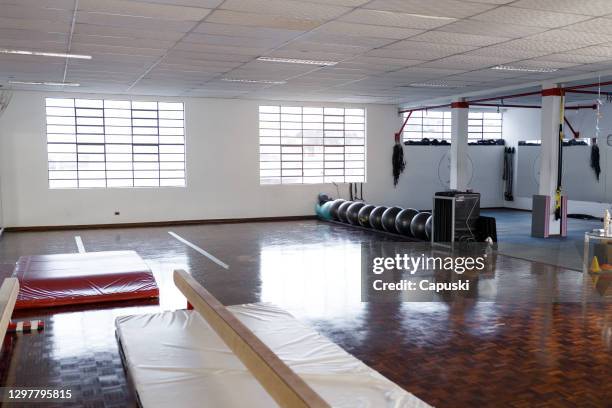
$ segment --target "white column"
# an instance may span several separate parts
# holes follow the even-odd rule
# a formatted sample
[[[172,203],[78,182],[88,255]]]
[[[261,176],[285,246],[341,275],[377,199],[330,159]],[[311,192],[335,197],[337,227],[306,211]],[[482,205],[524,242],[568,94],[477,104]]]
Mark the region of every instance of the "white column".
[[[555,87],[549,87],[542,90],[541,117],[541,157],[539,180],[539,194],[549,196],[551,200],[549,227],[549,234],[560,234],[561,223],[560,220],[555,220],[554,214],[559,162],[558,160],[559,140],[559,129],[561,118],[561,113],[562,93],[560,89]]]
[[[469,105],[463,101],[458,101],[451,104],[451,133],[450,188],[452,190],[466,191],[468,182],[468,157],[467,153],[468,143],[468,119]]]

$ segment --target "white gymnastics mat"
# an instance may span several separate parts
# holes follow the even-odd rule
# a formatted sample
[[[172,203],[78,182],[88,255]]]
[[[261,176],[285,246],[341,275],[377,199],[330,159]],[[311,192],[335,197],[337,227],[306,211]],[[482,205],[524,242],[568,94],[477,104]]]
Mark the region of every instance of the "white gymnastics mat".
[[[116,319],[116,329],[128,374],[137,392],[140,403],[144,408],[168,407],[185,408],[231,408],[235,407],[266,408],[278,406],[265,390],[208,324],[196,311],[179,310],[174,312],[120,317]],[[366,365],[323,336],[298,321],[286,311],[272,305],[259,303],[226,307],[274,352],[317,393],[333,407],[360,408],[379,408],[430,407],[428,405]]]

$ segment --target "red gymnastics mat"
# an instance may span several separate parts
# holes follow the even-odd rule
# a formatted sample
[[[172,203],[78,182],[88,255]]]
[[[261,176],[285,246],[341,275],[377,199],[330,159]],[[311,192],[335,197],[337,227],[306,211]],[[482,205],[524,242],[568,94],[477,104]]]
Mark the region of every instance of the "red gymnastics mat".
[[[14,275],[19,281],[20,289],[15,309],[44,308],[58,306],[149,298],[158,298],[159,292],[154,276],[151,271],[139,255],[133,251],[111,251],[101,252],[24,256],[18,260]]]

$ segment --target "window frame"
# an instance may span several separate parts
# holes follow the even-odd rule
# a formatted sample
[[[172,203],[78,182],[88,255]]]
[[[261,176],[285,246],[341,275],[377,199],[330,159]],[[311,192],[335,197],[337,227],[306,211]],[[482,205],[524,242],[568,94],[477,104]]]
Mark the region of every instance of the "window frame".
[[[177,101],[111,98],[45,96],[42,101],[45,112],[45,129],[47,160],[47,187],[51,190],[187,188],[187,139],[185,121],[185,102]],[[63,154],[73,156],[64,160],[57,159]],[[62,167],[53,165],[59,163],[73,164]],[[156,177],[146,176],[147,172],[156,173]],[[57,108],[65,108],[65,114],[59,113]],[[93,160],[81,160],[89,154]],[[155,142],[144,140],[158,138]],[[92,115],[84,115],[88,109]],[[147,120],[156,122],[147,124]],[[135,143],[135,137],[141,141]],[[111,119],[115,124],[108,124]],[[93,128],[80,128],[89,126]]]
[[[433,111],[422,110],[420,111],[414,111],[407,123],[402,135],[402,142],[416,141],[420,141],[426,138],[430,139],[445,140],[451,143],[451,129],[452,111],[448,110],[440,111],[441,110]],[[486,139],[498,139],[503,138],[503,112],[493,112],[476,110],[468,112],[468,142],[474,142]],[[492,120],[499,121],[499,126],[491,126],[494,127],[499,127],[499,133],[485,132],[485,128],[489,125],[485,125],[485,120]],[[427,113],[442,113],[442,125],[430,124],[425,124],[425,118],[433,121],[441,119],[434,116],[426,117]],[[430,133],[425,133],[426,126],[442,126],[442,132]],[[499,114],[499,118],[485,118],[484,116],[489,113]],[[477,127],[481,128],[477,131],[470,131],[470,127]],[[470,125],[470,121],[479,121],[480,123],[476,125]],[[407,113],[403,113],[402,120],[405,120]],[[495,137],[485,137],[485,135],[490,134]],[[415,126],[418,130],[413,130]],[[475,117],[479,114],[480,118]],[[412,136],[416,134],[421,136]],[[442,137],[438,134],[441,133]]]
[[[259,186],[272,186],[365,183],[367,179],[367,112],[365,107],[306,105],[298,106],[294,104],[260,104],[258,108]],[[296,155],[295,160],[286,160],[285,155]],[[349,172],[360,173],[360,169],[362,174],[345,174]]]

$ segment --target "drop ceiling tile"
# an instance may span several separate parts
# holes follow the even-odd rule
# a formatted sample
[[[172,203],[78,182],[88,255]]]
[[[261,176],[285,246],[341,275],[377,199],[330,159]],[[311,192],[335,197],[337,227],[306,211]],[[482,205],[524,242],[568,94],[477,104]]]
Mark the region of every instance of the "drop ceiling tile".
[[[365,47],[353,45],[341,44],[326,43],[306,41],[294,41],[286,45],[277,49],[276,51],[307,52],[319,52],[336,55],[338,56],[332,60],[334,61],[340,61],[355,55],[363,53],[374,47]]]
[[[582,64],[577,63],[546,60],[544,56],[544,58],[538,59],[525,60],[515,63],[521,67],[536,68],[543,68],[562,69],[576,66]]]
[[[588,16],[564,13],[558,13],[546,11],[533,10],[507,6],[502,6],[473,17],[474,20],[499,23],[512,24],[516,24],[539,27],[555,28],[575,23],[589,19]]]
[[[394,42],[394,40],[390,39],[379,38],[363,36],[354,36],[338,34],[332,34],[321,32],[318,30],[300,37],[300,41],[312,42],[330,44],[335,44],[368,48],[378,48]]]
[[[489,81],[500,79],[516,78],[520,76],[521,72],[512,71],[494,70],[486,68],[455,75],[454,79],[470,80]]]
[[[420,41],[432,43],[443,44],[470,45],[468,46],[485,46],[507,41],[509,38],[503,37],[456,33],[432,30],[410,38],[411,41]]]
[[[580,64],[589,64],[610,61],[612,62],[612,56],[602,56],[586,55],[576,54],[572,52],[570,53],[550,54],[542,57],[534,58],[534,60],[554,61],[561,62],[566,62]]]
[[[336,61],[336,62],[351,58],[353,56],[346,54],[339,54],[334,52],[314,51],[308,51],[288,49],[284,48],[285,49],[278,49],[264,55],[267,56],[280,58],[303,59],[307,60],[326,61]],[[272,64],[284,64],[282,63],[269,63]]]
[[[566,0],[520,0],[520,1],[513,3],[512,6],[516,7],[539,10],[551,11],[593,16],[601,16],[612,13],[612,3],[608,0],[590,0],[586,1]]]
[[[362,7],[369,9],[382,10],[417,14],[429,16],[451,17],[457,19],[466,18],[481,13],[490,9],[495,6],[484,4],[480,4],[472,2],[466,2],[454,0],[438,0],[434,1],[426,0],[375,0]]]
[[[75,62],[69,62],[68,66],[69,72],[73,71],[78,72],[105,73],[113,73],[118,72],[124,74],[140,74],[151,64],[141,63],[118,63],[114,61],[99,61],[89,64],[85,64],[74,61]]]
[[[117,36],[101,36],[95,35],[73,34],[72,40],[72,44],[89,45],[123,46],[129,45],[130,47],[145,48],[161,48],[166,49],[172,47],[175,43],[175,41],[171,41],[136,38]]]
[[[423,29],[428,30],[448,24],[454,20],[424,18],[404,13],[379,10],[357,9],[337,19],[340,21],[355,23],[376,25],[378,26],[397,27],[415,29]]]
[[[545,51],[549,53],[557,53],[571,50],[582,47],[582,45],[569,42],[559,41],[542,41],[529,38],[523,38],[510,41],[500,45],[500,48],[506,48],[521,51]]]
[[[23,7],[40,8],[44,9],[67,10],[74,10],[74,0],[0,0],[0,5],[4,6],[9,5],[15,5]]]
[[[39,31],[16,29],[4,28],[0,28],[0,38],[3,39],[19,40],[28,41],[38,41],[43,42],[47,41],[56,42],[67,42],[68,38],[68,35],[64,33],[47,33]]]
[[[175,42],[185,35],[183,32],[171,31],[160,28],[157,30],[148,30],[129,28],[108,26],[89,24],[79,24],[78,21],[75,27],[74,35],[92,35],[106,37],[117,37],[117,36],[136,39],[147,39],[167,41],[171,41]]]
[[[136,56],[159,57],[165,53],[165,49],[149,48],[139,47],[121,46],[109,45],[87,44],[73,43],[71,47],[71,52],[81,54],[88,54],[92,55],[99,54],[110,54],[132,56]]]
[[[205,8],[211,9],[215,8],[221,4],[224,0],[136,0],[140,2],[150,3],[167,4],[179,6],[185,6]]]
[[[193,51],[203,53],[209,53],[230,54],[243,55],[258,56],[263,54],[269,50],[266,48],[239,47],[203,44],[184,42],[180,42],[173,48],[174,50],[189,51]]]
[[[357,7],[363,5],[369,1],[371,0],[308,0],[308,2],[328,5],[332,5],[352,7]]]
[[[240,69],[246,71],[270,74],[282,74],[290,76],[299,75],[310,72],[321,68],[317,66],[298,64],[288,64],[259,61],[255,60],[241,66]]]
[[[442,58],[454,54],[454,52],[451,52],[439,50],[428,50],[408,49],[408,50],[385,47],[369,51],[363,55],[370,57],[377,57],[398,59],[421,60],[427,61]]]
[[[66,51],[67,47],[67,40],[63,39],[59,41],[48,41],[24,39],[18,35],[14,36],[21,39],[11,39],[10,37],[2,35],[2,30],[0,30],[1,46],[4,48],[39,51],[54,52],[62,53]]]
[[[243,12],[280,16],[298,19],[325,20],[330,20],[339,16],[351,10],[350,8],[341,6],[325,5],[321,3],[311,3],[302,1],[286,0],[227,0],[220,5],[220,9]]]
[[[166,20],[157,18],[153,18],[132,16],[105,14],[89,12],[79,12],[77,15],[77,22],[81,24],[90,24],[99,25],[107,27],[115,27],[133,29],[146,30],[153,31],[162,27],[163,30],[180,32],[185,33],[194,28],[197,23],[196,21],[186,21]]]
[[[208,22],[224,24],[228,24],[255,27],[262,27],[302,31],[308,31],[322,24],[324,21],[311,19],[302,19],[279,16],[240,12],[225,10],[214,10],[207,19]]]
[[[511,38],[518,38],[543,32],[548,29],[544,27],[534,27],[525,25],[513,24],[497,23],[483,21],[479,21],[472,19],[464,19],[438,28],[438,30],[447,32],[480,35],[484,33],[495,33],[496,36]]]
[[[246,47],[263,48],[273,48],[281,45],[286,41],[281,39],[248,37],[241,37],[221,35],[223,36],[194,33],[190,33],[180,42],[186,42],[200,44],[208,44],[212,45]]]
[[[505,47],[504,44],[501,44],[492,46],[479,48],[475,50],[464,53],[464,55],[474,55],[486,57],[493,57],[506,58],[514,60],[519,60],[537,57],[550,54],[550,51],[546,50],[532,50],[518,49],[511,47]]]
[[[580,22],[563,28],[571,31],[584,32],[599,34],[603,34],[612,35],[612,18],[596,18],[584,22]]]
[[[337,21],[331,21],[317,28],[316,33],[323,33],[336,34],[348,36],[362,36],[376,38],[382,38],[398,40],[401,39],[406,39],[423,32],[423,30],[415,29],[411,29],[396,27],[381,26],[365,24],[360,24]]]
[[[79,0],[78,14],[85,13],[105,14],[109,15],[120,16],[141,17],[175,21],[187,21],[189,22],[202,20],[210,11],[209,9],[194,7],[178,6],[163,4],[147,3],[135,1],[123,0]]]
[[[0,29],[6,29],[25,30],[36,31],[46,33],[60,33],[64,34],[69,32],[70,28],[70,23],[62,22],[57,22],[34,19],[23,19],[0,16]]]
[[[526,39],[531,41],[552,42],[558,43],[563,42],[585,46],[600,44],[608,42],[612,42],[612,35],[608,34],[593,32],[579,32],[563,29],[554,29],[527,37]],[[609,21],[612,25],[612,20]]]
[[[12,18],[22,20],[40,20],[58,23],[65,23],[69,24],[72,20],[73,11],[65,9],[54,9],[39,7],[30,7],[22,5],[15,5],[9,4],[1,6],[1,14],[2,18]]]
[[[594,46],[586,47],[572,51],[573,54],[599,57],[612,58],[612,47],[608,46],[602,46],[598,45]]]
[[[300,30],[289,30],[273,28],[259,27],[253,27],[225,24],[219,24],[206,21],[198,25],[193,32],[203,34],[233,36],[255,38],[263,38],[289,40],[298,36],[305,32]]]
[[[174,62],[178,63],[187,62],[195,64],[206,63],[207,61],[218,62],[246,62],[252,60],[253,57],[248,55],[229,54],[209,52],[200,52],[177,50],[174,49],[169,51],[164,61],[170,63]]]
[[[433,77],[441,77],[453,75],[460,73],[465,72],[465,71],[461,69],[430,67],[424,66],[423,65],[419,66],[411,67],[396,71],[389,75],[399,75],[418,74],[422,74],[427,75]]]
[[[430,43],[410,40],[396,42],[384,48],[384,49],[403,50],[426,51],[448,55],[470,51],[479,47],[475,46],[458,44],[438,43]]]
[[[472,69],[480,69],[510,62],[512,59],[496,57],[486,57],[471,55],[454,55],[434,61],[428,62],[421,65],[423,67],[454,69],[465,69],[463,70]]]

